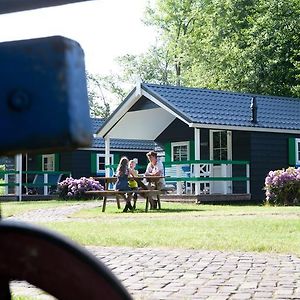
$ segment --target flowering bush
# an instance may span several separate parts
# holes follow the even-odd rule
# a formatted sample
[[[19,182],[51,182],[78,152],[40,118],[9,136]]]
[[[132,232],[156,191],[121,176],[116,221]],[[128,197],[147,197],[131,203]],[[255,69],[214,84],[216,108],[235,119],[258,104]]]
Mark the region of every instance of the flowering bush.
[[[63,181],[58,184],[58,188],[59,196],[64,199],[67,198],[84,198],[86,197],[85,193],[86,191],[97,190],[103,190],[103,186],[97,181],[92,178],[81,177],[80,179],[73,179],[72,177],[68,177]]]
[[[278,205],[293,205],[298,203],[300,199],[300,168],[289,167],[291,168],[279,170],[270,171],[265,179],[265,186],[264,188],[266,192],[266,201],[271,204]]]

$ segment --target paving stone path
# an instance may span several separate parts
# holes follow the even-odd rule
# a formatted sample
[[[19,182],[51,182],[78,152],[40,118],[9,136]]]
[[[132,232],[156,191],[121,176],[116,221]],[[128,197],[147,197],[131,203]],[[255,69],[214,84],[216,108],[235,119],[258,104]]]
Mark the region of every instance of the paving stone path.
[[[135,299],[213,299],[217,300],[222,299],[238,300],[249,299],[275,299],[279,300],[300,299],[300,258],[293,255],[263,254],[252,253],[173,249],[160,249],[116,247],[86,247],[99,259],[118,277]],[[35,299],[53,299],[37,289],[23,282],[13,282],[12,289],[15,294],[31,296]],[[44,210],[38,214],[34,220],[39,220],[39,214],[43,212],[43,220],[48,217],[57,220],[55,215],[70,214],[81,208],[81,204],[71,207],[64,207]],[[24,215],[17,218],[24,220]],[[31,215],[31,223],[34,216]],[[91,207],[96,204],[90,203]]]

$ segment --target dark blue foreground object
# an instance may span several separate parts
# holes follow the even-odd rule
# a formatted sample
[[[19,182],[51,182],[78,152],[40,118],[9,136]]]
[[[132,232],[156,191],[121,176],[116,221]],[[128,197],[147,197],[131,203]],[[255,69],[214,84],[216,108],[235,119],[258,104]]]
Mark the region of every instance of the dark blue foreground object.
[[[84,54],[79,44],[72,40],[59,36],[11,42],[0,43],[0,154],[12,154],[28,152],[46,152],[50,149],[52,153],[58,150],[69,150],[79,147],[85,147],[90,145],[92,137],[91,122],[89,116],[89,112],[84,61]]]
[[[97,259],[83,248],[59,234],[24,223],[1,221],[0,226],[0,299],[5,300],[10,300],[11,298],[8,282],[12,280],[24,280],[40,288],[59,299],[85,300],[96,300],[100,299],[119,300],[128,300],[132,299],[130,295],[116,277]]]

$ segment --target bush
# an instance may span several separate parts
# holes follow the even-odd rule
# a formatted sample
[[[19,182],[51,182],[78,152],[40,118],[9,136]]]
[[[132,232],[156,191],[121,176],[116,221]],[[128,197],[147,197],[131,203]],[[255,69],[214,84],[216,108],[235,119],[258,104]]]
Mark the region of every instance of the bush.
[[[97,181],[92,178],[81,177],[80,179],[73,179],[72,177],[68,177],[63,181],[58,184],[58,188],[59,196],[64,199],[75,199],[86,198],[85,192],[87,191],[98,190],[103,190],[103,186]]]
[[[279,170],[270,171],[265,179],[265,186],[264,188],[266,192],[266,199],[267,203],[274,205],[294,205],[299,203],[300,197],[300,168],[289,167],[291,168]]]

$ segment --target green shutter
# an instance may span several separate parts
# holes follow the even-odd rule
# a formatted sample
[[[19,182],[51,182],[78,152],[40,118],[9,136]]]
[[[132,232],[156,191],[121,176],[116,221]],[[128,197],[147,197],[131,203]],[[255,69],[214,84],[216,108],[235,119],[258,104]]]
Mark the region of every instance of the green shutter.
[[[55,153],[55,169],[53,170],[58,171],[59,171],[60,167],[60,160],[59,162],[60,158],[60,154],[59,153]]]
[[[295,142],[295,138],[289,138],[289,150],[288,161],[290,166],[295,166],[296,164],[296,151]]]
[[[91,153],[91,173],[96,174],[97,170],[97,153]]]
[[[36,170],[38,171],[42,171],[42,155],[40,154],[41,155],[37,155],[36,160]]]
[[[193,139],[192,142],[191,140],[189,144],[190,150],[189,148],[190,154],[190,160],[195,160],[195,143]]]
[[[171,160],[171,143],[167,143],[164,145],[165,151],[165,162],[170,162]]]
[[[118,153],[114,153],[113,156],[113,164],[118,164],[120,159],[120,154]]]

